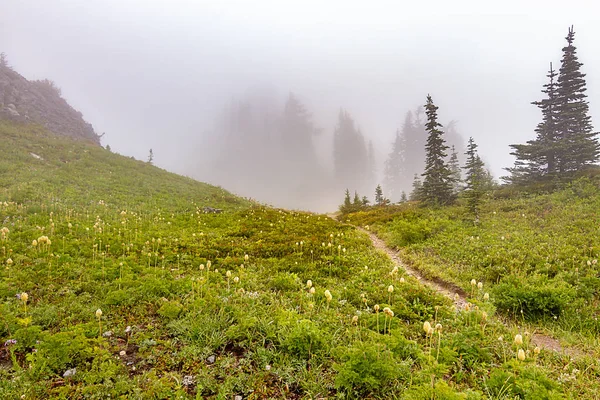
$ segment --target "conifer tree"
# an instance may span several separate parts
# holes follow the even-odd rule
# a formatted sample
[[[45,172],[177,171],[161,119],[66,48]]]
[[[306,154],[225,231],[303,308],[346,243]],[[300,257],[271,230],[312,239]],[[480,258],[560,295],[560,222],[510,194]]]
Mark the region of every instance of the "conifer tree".
[[[448,162],[448,168],[450,169],[451,175],[453,182],[453,193],[456,194],[461,190],[462,184],[461,169],[459,161],[457,152],[453,144],[451,147],[451,153],[450,158]]]
[[[576,48],[573,44],[574,38],[574,31],[571,27],[566,38],[568,45],[563,48],[563,55],[559,72],[557,89],[558,101],[557,113],[558,151],[560,155],[558,168],[560,172],[580,171],[584,166],[597,162],[600,155],[600,145],[597,137],[598,133],[593,131],[591,118],[588,114],[589,108],[587,101],[585,75],[580,70],[582,63],[577,60]]]
[[[402,191],[401,195],[400,202],[406,202],[408,200],[407,197],[406,192]]]
[[[384,169],[384,183],[388,192],[389,197],[393,199],[402,188],[404,183],[403,181],[406,173],[405,156],[405,147],[406,141],[403,133],[398,130],[396,133],[395,139],[392,145],[392,149],[385,162]],[[411,124],[410,120],[404,124]],[[410,119],[410,114],[406,117]]]
[[[353,201],[353,205],[356,206],[360,206],[362,203],[362,201],[356,190],[355,192]]]
[[[414,176],[412,186],[412,190],[408,198],[412,201],[418,201],[422,200],[422,182],[418,174],[414,174]]]
[[[549,81],[542,91],[547,96],[542,100],[531,103],[541,108],[543,118],[536,128],[536,138],[524,144],[516,144],[509,146],[514,150],[510,153],[516,157],[515,166],[507,169],[512,176],[502,178],[511,183],[529,183],[546,179],[569,177],[575,172],[582,170],[585,166],[595,163],[600,158],[600,144],[597,137],[598,133],[593,131],[587,100],[585,76],[580,70],[583,64],[578,61],[574,39],[574,32],[572,26],[566,38],[568,44],[563,49],[563,55],[558,76],[551,64],[548,75]]]
[[[153,160],[154,154],[153,156],[153,151],[151,148],[149,151],[149,155],[147,161],[147,163],[152,165],[153,164]]]
[[[471,213],[478,217],[480,200],[483,194],[483,186],[485,175],[484,165],[477,152],[477,146],[471,136],[468,142],[466,154],[467,160],[464,168],[466,172],[464,195],[467,200],[467,207]]]
[[[344,207],[349,208],[351,206],[351,202],[350,193],[348,189],[346,189],[345,194],[344,203]]]
[[[382,190],[381,185],[377,185],[375,192],[375,203],[378,205],[383,205],[384,201],[383,191]]]
[[[432,98],[428,94],[425,108],[427,119],[426,125],[425,125],[428,136],[425,148],[426,151],[425,170],[422,175],[424,178],[421,190],[423,201],[430,205],[442,205],[449,204],[453,201],[454,197],[452,192],[453,184],[452,174],[445,160],[447,156],[446,150],[448,149],[443,136],[442,126],[438,121],[437,113],[438,107],[434,105]]]

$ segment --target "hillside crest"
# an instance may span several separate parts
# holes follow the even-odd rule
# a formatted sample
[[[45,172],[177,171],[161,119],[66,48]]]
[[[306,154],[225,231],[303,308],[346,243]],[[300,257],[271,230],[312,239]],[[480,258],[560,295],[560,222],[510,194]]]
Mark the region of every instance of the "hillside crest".
[[[29,81],[9,66],[4,56],[0,61],[0,120],[9,120],[27,123],[38,123],[55,134],[83,140],[100,145],[100,136],[96,134],[92,126],[84,120],[81,113],[68,104],[66,100],[61,97],[61,90],[49,79]]]

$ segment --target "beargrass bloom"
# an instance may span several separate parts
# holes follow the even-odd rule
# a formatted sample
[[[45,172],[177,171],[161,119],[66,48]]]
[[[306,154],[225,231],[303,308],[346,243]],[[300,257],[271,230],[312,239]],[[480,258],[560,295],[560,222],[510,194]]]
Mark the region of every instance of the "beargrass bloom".
[[[431,325],[429,321],[425,321],[423,325],[423,329],[425,333],[428,333],[431,328]]]
[[[517,345],[522,345],[523,343],[523,339],[521,334],[517,334],[516,336],[515,334],[514,343]]]

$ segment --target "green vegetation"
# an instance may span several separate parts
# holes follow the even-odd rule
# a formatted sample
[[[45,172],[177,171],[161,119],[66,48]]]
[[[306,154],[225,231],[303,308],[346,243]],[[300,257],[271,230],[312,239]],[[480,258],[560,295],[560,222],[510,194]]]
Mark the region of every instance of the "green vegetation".
[[[600,390],[594,377],[599,367],[587,358],[572,360],[543,350],[538,354],[529,334],[499,323],[494,316],[495,306],[478,293],[469,310],[454,310],[451,302],[408,276],[372,247],[368,238],[352,227],[323,216],[272,209],[244,201],[218,188],[167,173],[150,165],[116,155],[99,147],[46,135],[38,128],[4,125],[0,125],[2,159],[0,220],[2,224],[0,299],[0,398],[231,398],[238,395],[248,398],[402,398],[406,399],[559,398],[577,395],[592,399]],[[222,207],[223,213],[204,213],[204,207]],[[523,333],[523,343],[511,343],[516,333]]]
[[[598,209],[600,209],[600,185],[597,176],[576,180],[566,188],[551,194],[521,195],[517,197],[489,199],[482,203],[478,220],[474,223],[472,216],[463,205],[438,209],[420,208],[413,203],[351,214],[345,217],[352,223],[369,226],[391,246],[400,249],[403,259],[430,277],[438,277],[458,285],[467,293],[472,293],[471,278],[489,287],[494,306],[503,314],[520,323],[526,322],[545,327],[568,339],[581,339],[598,352],[600,284],[598,260],[600,252]]]

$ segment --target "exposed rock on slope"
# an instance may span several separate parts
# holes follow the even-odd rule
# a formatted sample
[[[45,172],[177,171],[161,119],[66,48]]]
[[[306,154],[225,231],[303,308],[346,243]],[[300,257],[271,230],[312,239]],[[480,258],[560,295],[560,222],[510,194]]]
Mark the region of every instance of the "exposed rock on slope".
[[[100,137],[95,132],[91,124],[84,121],[81,113],[71,107],[61,96],[60,90],[50,80],[29,81],[8,66],[3,58],[0,63],[0,119],[8,119],[23,122],[37,123],[42,125],[55,134],[67,136],[100,144]]]

